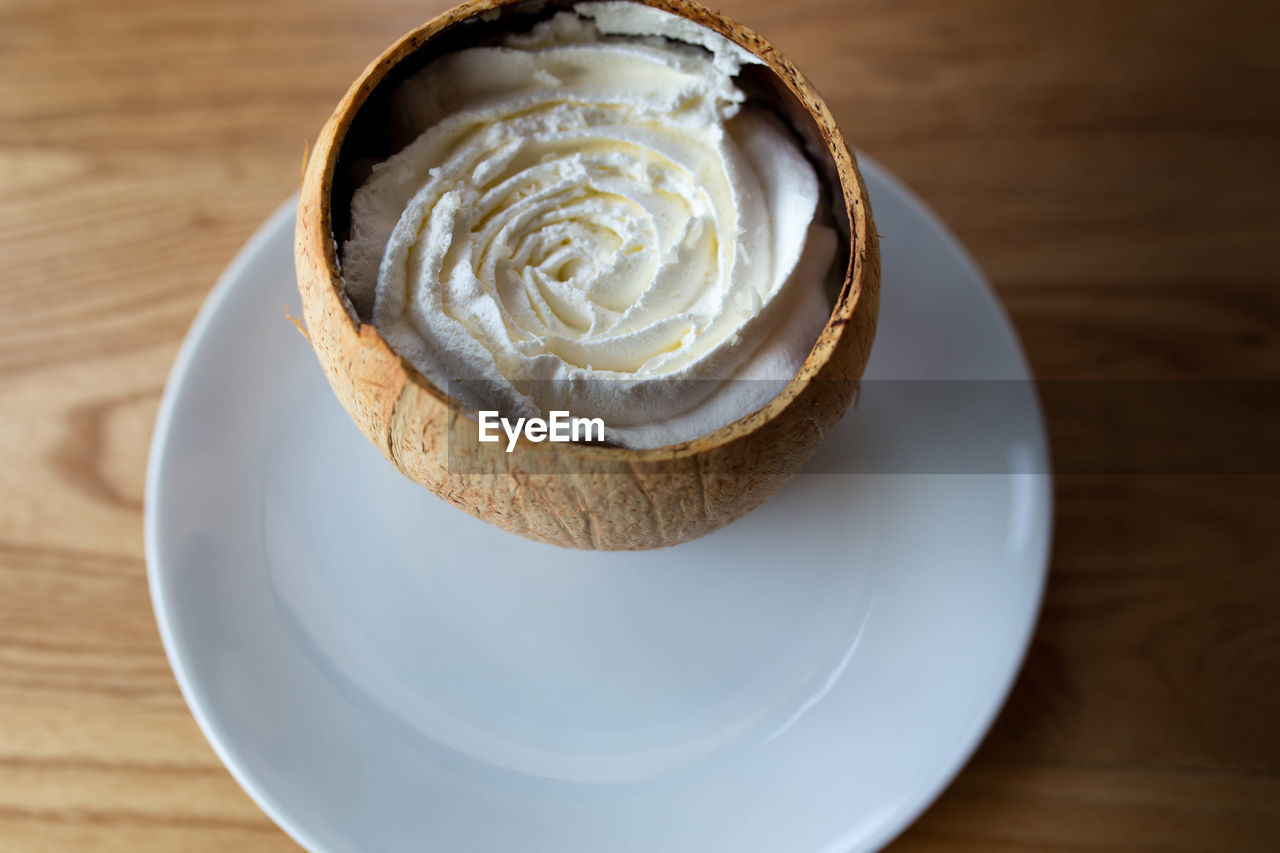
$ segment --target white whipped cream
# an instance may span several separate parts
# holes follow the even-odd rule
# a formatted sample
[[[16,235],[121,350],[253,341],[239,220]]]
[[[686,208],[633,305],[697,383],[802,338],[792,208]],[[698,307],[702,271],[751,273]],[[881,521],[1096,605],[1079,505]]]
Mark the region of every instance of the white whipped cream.
[[[815,220],[820,188],[812,168],[773,117],[748,108],[732,77],[752,56],[712,31],[669,13],[626,2],[582,3],[497,47],[475,47],[441,57],[404,84],[396,95],[396,114],[408,127],[427,130],[380,165],[354,195],[350,238],[343,246],[342,269],[346,291],[360,318],[373,323],[393,348],[431,381],[473,409],[496,409],[511,417],[543,416],[554,409],[603,419],[611,439],[632,447],[656,447],[696,438],[751,413],[774,397],[802,364],[830,314],[822,283],[835,254],[835,233]],[[655,36],[676,38],[700,48],[672,44]]]

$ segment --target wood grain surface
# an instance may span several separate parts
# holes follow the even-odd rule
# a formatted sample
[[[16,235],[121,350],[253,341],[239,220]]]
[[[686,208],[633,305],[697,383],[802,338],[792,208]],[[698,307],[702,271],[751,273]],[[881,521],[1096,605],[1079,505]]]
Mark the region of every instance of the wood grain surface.
[[[251,232],[297,185],[301,152],[360,68],[400,33],[446,7],[440,0],[223,0],[192,4],[155,0],[0,0],[0,614],[0,851],[264,851],[297,849],[243,794],[203,740],[179,694],[157,637],[145,580],[141,520],[146,449],[162,386],[182,336],[214,279]],[[725,0],[722,10],[775,40],[817,83],[848,137],[910,184],[948,221],[990,276],[1014,319],[1038,376],[1057,379],[1280,379],[1280,50],[1280,15],[1270,3],[1116,2]],[[1024,672],[992,733],[954,785],[892,848],[899,851],[1272,851],[1280,846],[1280,480],[1273,474],[1094,474],[1059,476],[1053,565],[1044,612]]]

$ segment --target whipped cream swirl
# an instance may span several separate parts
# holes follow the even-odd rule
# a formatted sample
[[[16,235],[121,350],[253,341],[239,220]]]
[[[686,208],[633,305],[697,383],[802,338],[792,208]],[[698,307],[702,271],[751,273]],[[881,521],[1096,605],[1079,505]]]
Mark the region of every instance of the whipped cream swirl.
[[[434,383],[474,409],[497,409],[508,417],[539,416],[556,409],[603,419],[613,441],[648,448],[693,439],[766,405],[803,363],[830,311],[821,285],[835,253],[835,232],[814,221],[820,193],[815,173],[786,132],[769,114],[742,108],[744,97],[731,78],[751,56],[711,31],[663,12],[627,3],[584,3],[496,46],[468,49],[439,58],[399,89],[394,110],[402,123],[424,132],[380,165],[353,198],[351,238],[342,246],[345,289],[360,318],[373,323],[396,351]],[[698,47],[638,36],[656,33],[698,43]]]

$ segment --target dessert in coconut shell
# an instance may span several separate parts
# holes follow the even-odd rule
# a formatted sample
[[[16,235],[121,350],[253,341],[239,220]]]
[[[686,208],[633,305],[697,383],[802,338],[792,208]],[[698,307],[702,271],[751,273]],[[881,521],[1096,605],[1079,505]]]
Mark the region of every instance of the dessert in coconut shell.
[[[298,211],[294,254],[308,335],[337,397],[363,432],[402,473],[469,513],[519,535],[568,547],[619,550],[675,545],[707,533],[755,509],[798,471],[854,399],[874,338],[879,286],[878,245],[865,188],[855,160],[820,96],[788,60],[755,33],[697,4],[680,0],[644,0],[644,4],[676,15],[719,34],[760,61],[742,67],[735,81],[751,102],[766,104],[802,139],[823,188],[838,239],[830,316],[800,369],[766,405],[721,428],[684,442],[648,449],[583,442],[481,441],[477,414],[399,355],[371,322],[362,322],[346,292],[338,250],[351,232],[351,201],[370,166],[396,153],[390,138],[392,91],[435,59],[509,32],[521,31],[574,3],[519,0],[475,0],[445,13],[402,37],[360,75],[321,131],[305,170]]]

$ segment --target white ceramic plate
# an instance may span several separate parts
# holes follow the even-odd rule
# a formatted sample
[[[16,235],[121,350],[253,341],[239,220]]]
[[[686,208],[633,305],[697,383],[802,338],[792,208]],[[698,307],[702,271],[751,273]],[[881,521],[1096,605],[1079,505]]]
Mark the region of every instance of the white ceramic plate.
[[[399,475],[359,433],[331,394],[309,345],[282,316],[286,304],[298,313],[292,257],[293,201],[272,216],[235,259],[195,321],[170,377],[153,437],[146,499],[146,539],[151,590],[163,641],[185,698],[218,755],[259,806],[311,851],[467,851],[545,853],[868,850],[886,843],[924,809],[956,773],[984,734],[1013,681],[1033,626],[1045,576],[1051,517],[1046,442],[1034,394],[1024,381],[992,431],[933,416],[904,422],[898,383],[868,383],[860,403],[827,440],[808,470],[748,517],[692,544],[648,553],[586,553],[532,543],[470,518]],[[972,261],[923,205],[874,163],[863,160],[884,252],[881,327],[867,376],[879,379],[1028,379],[1016,337]]]

